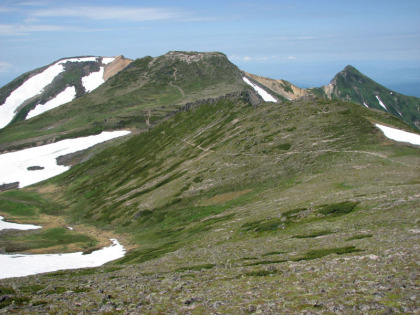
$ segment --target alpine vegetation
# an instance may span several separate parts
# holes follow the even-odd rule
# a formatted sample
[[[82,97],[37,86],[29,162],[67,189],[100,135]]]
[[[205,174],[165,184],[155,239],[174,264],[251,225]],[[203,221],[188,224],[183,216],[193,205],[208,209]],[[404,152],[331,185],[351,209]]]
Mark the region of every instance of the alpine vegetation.
[[[130,62],[119,57],[114,60],[103,58],[57,63],[20,77],[0,90],[4,101],[32,77],[54,69],[64,81],[52,78],[52,74],[24,100],[5,106],[11,110],[0,134],[0,213],[6,222],[32,224],[42,228],[22,230],[2,229],[0,235],[0,270],[0,311],[7,313],[61,313],[182,314],[418,313],[418,287],[420,183],[419,99],[399,94],[379,85],[351,66],[338,73],[328,86],[304,90],[285,80],[275,80],[243,72],[221,52],[171,51],[160,57],[145,56]],[[25,119],[37,105],[52,109]],[[67,101],[74,95],[76,90],[76,98],[55,108],[54,103],[61,97]],[[49,96],[26,99],[43,89]]]

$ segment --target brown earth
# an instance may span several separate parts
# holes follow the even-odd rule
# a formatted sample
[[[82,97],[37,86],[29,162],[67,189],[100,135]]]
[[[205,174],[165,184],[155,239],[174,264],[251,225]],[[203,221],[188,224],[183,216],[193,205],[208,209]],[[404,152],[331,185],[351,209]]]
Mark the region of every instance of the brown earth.
[[[293,93],[286,91],[285,91],[283,86],[286,85],[286,81],[282,80],[276,80],[244,72],[246,75],[259,83],[267,87],[273,91],[281,95],[282,96],[292,100],[305,96],[308,94],[305,90],[298,87],[292,84],[290,84],[293,91]]]
[[[105,66],[104,75],[103,73],[103,78],[105,81],[119,72],[129,65],[133,60],[124,57],[124,56],[121,55],[116,57],[114,61]]]

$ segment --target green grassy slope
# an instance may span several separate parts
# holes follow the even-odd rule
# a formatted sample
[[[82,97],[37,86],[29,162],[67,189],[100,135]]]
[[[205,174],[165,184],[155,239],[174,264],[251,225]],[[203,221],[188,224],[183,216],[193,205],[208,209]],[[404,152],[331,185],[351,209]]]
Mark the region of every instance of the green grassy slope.
[[[403,122],[384,112],[370,110],[354,104],[334,100],[308,99],[282,104],[267,103],[255,108],[243,100],[231,97],[179,113],[148,131],[101,152],[95,158],[74,167],[68,172],[35,187],[19,190],[18,194],[38,194],[59,204],[60,214],[73,224],[86,223],[121,235],[121,241],[132,248],[125,257],[113,263],[119,267],[59,272],[55,274],[0,282],[4,288],[23,288],[37,284],[36,298],[21,290],[13,296],[29,299],[15,310],[25,309],[30,301],[44,301],[34,311],[67,309],[98,311],[107,308],[111,312],[119,310],[145,313],[170,312],[183,313],[192,310],[197,313],[217,312],[228,313],[254,312],[257,308],[267,314],[308,311],[315,312],[347,312],[369,310],[376,312],[415,310],[415,302],[410,298],[415,292],[414,277],[418,253],[413,246],[417,231],[420,154],[418,147],[396,143],[385,138],[371,122],[378,122],[410,130]],[[40,289],[47,285],[75,292],[65,295]]]
[[[218,53],[171,52],[157,58],[145,57],[137,60],[91,93],[68,104],[47,112],[32,119],[14,124],[0,131],[0,149],[21,147],[34,142],[43,142],[98,133],[103,130],[112,130],[124,128],[135,128],[139,130],[145,130],[150,125],[172,113],[185,103],[219,96],[249,88],[241,79],[241,72],[236,66],[229,62],[225,55]]]
[[[385,110],[380,104],[376,96],[385,104],[388,112],[400,118],[414,127],[420,129],[420,99],[416,97],[404,95],[391,90],[377,83],[360,72],[355,68],[351,66],[347,66],[344,70],[337,74],[328,86],[321,88],[310,89],[311,92],[319,96],[353,102],[361,105],[365,104],[371,108],[381,110]]]

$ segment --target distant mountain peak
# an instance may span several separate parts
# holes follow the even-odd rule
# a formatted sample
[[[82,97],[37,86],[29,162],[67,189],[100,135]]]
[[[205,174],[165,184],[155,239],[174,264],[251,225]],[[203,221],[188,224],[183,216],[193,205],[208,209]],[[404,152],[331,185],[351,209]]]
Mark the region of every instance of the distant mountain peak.
[[[359,104],[369,108],[386,111],[403,120],[410,125],[419,129],[420,127],[420,99],[415,97],[407,96],[395,92],[379,84],[362,73],[352,65],[347,65],[343,70],[336,74],[329,84],[319,88],[315,88],[308,90],[314,94],[331,99],[335,99],[342,100]]]
[[[350,72],[348,71],[352,72],[356,72],[360,73],[355,67],[351,65],[347,65],[344,69],[343,71]]]

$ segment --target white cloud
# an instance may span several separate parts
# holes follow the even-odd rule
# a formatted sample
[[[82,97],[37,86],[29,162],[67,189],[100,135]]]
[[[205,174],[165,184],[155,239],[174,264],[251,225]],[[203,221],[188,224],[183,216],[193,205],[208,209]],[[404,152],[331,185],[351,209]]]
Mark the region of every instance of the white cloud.
[[[27,17],[24,21],[25,24],[29,24],[38,23],[41,21],[38,19],[33,17],[29,17],[28,19]]]
[[[291,60],[296,60],[297,59],[296,56],[288,56],[288,58],[286,59]]]
[[[112,20],[135,21],[142,21],[165,20],[174,19],[183,17],[184,14],[177,10],[168,8],[157,8],[135,7],[130,7],[116,6],[112,7],[98,6],[86,6],[82,7],[70,7],[54,9],[46,9],[36,10],[32,12],[32,15],[38,17],[68,17],[85,18],[95,20]]]
[[[249,56],[244,56],[233,55],[229,56],[229,59],[233,61],[242,61],[247,62],[253,60],[253,58]]]
[[[11,64],[6,62],[0,61],[0,73],[6,73],[12,71],[13,67],[13,65]]]
[[[229,58],[231,61],[248,62],[255,61],[253,62],[267,61],[274,60],[278,60],[282,58],[276,55],[266,56],[262,55],[252,56],[241,56],[234,54],[235,55],[230,55]],[[283,57],[282,57],[283,59],[285,58]]]

